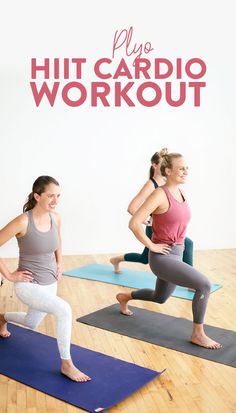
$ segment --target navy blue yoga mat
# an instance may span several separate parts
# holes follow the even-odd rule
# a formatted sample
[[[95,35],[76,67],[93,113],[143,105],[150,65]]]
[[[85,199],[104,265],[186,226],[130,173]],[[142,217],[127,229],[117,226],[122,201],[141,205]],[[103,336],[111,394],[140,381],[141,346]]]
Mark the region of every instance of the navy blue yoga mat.
[[[63,274],[73,277],[86,279],[109,283],[128,287],[137,289],[142,288],[149,288],[154,289],[156,281],[156,276],[152,272],[148,271],[140,271],[132,269],[123,268],[121,274],[115,274],[111,265],[95,264],[90,264],[85,266],[76,268],[65,272]],[[189,300],[192,300],[194,293],[186,288],[178,285],[172,295],[172,296]],[[211,293],[222,287],[220,284],[213,283],[211,286]]]
[[[6,376],[66,402],[81,408],[90,412],[97,412],[104,411],[110,408],[138,390],[146,384],[161,374],[161,373],[93,351],[71,344],[71,352],[74,363],[78,365],[80,369],[93,378],[90,382],[80,383],[76,383],[60,374],[60,362],[56,340],[53,338],[9,323],[9,329],[13,335],[7,339],[0,339],[0,373]]]

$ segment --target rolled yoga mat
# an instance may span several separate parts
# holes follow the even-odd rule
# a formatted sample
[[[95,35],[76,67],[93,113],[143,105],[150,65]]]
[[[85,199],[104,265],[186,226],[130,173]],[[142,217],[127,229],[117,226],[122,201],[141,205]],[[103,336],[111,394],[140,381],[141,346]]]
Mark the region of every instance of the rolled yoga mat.
[[[77,321],[96,327],[134,338],[161,346],[205,359],[234,367],[236,367],[236,332],[207,325],[204,327],[207,334],[213,339],[221,343],[223,347],[217,350],[211,350],[195,345],[190,342],[190,338],[192,329],[192,321],[182,318],[178,318],[156,312],[129,306],[130,309],[134,312],[134,316],[125,316],[120,313],[119,304],[115,304],[92,313],[77,319]]]
[[[72,269],[63,273],[65,275],[73,277],[97,281],[119,285],[137,289],[144,288],[148,288],[155,289],[156,277],[152,272],[148,271],[139,271],[131,269],[123,268],[121,274],[115,274],[112,266],[108,265],[98,264],[90,264],[85,266]],[[192,300],[194,292],[190,291],[185,287],[177,286],[175,290],[172,295],[174,297]],[[213,283],[211,286],[211,293],[222,287],[220,284]]]
[[[91,377],[92,381],[81,383],[77,383],[60,374],[60,361],[56,339],[9,323],[8,326],[12,334],[10,338],[4,339],[0,339],[0,373],[6,376],[54,397],[81,408],[89,412],[98,412],[105,411],[121,401],[135,392],[162,373],[120,360],[116,358],[81,347],[71,344],[71,352],[74,363],[83,371]]]

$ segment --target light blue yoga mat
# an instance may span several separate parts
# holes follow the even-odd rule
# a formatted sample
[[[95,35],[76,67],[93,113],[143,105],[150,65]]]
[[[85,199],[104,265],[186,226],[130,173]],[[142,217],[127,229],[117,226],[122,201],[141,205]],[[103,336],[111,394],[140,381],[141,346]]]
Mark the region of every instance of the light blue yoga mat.
[[[113,284],[124,286],[137,289],[144,288],[149,288],[154,289],[156,281],[156,276],[149,271],[139,271],[131,269],[123,268],[121,274],[115,274],[112,266],[108,265],[98,264],[90,264],[85,266],[80,267],[64,272],[63,274],[68,276],[103,282]],[[186,288],[179,286],[177,286],[172,296],[185,299],[192,300],[194,293]],[[220,284],[213,283],[211,287],[211,293],[222,287]]]

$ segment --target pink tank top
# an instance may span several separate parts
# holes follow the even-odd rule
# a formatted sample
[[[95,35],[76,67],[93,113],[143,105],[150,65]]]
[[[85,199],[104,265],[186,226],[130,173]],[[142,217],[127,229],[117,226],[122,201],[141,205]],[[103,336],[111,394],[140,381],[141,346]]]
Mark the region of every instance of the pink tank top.
[[[160,187],[165,191],[169,204],[169,209],[165,213],[159,214],[152,214],[152,220],[153,218],[152,227],[153,231],[152,240],[155,243],[163,243],[171,245],[176,244],[183,244],[185,237],[187,225],[190,219],[191,213],[188,205],[186,201],[180,202],[175,199],[169,190],[166,185]]]

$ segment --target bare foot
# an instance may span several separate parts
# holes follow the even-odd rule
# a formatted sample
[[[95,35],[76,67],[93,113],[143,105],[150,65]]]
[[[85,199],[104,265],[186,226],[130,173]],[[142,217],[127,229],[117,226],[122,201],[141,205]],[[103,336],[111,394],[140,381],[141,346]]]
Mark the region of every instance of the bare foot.
[[[213,340],[204,334],[198,334],[200,335],[195,334],[195,336],[193,333],[191,340],[192,343],[208,349],[218,349],[222,348],[222,345],[219,343]]]
[[[5,319],[3,314],[0,314],[0,337],[5,338],[6,338],[10,337],[11,333],[7,330],[7,323]]]
[[[130,299],[129,295],[124,293],[118,293],[116,296],[116,297],[120,304],[120,310],[121,314],[128,316],[134,315],[133,314],[133,313],[128,307],[128,302]]]
[[[119,268],[120,261],[120,257],[112,257],[110,260],[111,263],[114,267],[114,272],[117,273],[121,273],[120,266]]]
[[[61,369],[61,373],[69,378],[74,381],[79,382],[86,382],[91,380],[91,378],[85,374],[75,367],[75,366],[71,360],[63,360],[62,362]]]

